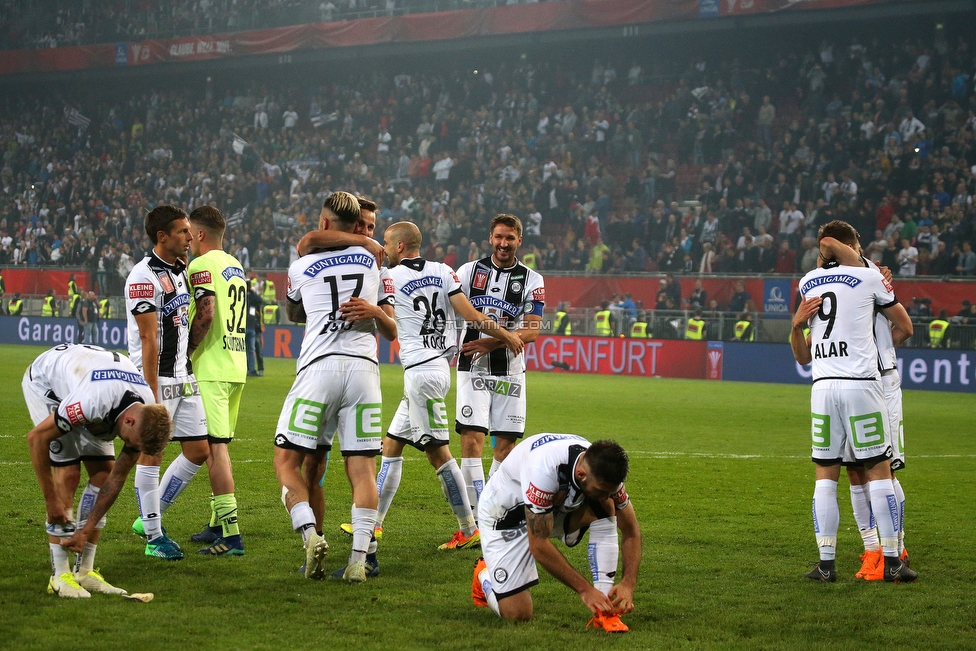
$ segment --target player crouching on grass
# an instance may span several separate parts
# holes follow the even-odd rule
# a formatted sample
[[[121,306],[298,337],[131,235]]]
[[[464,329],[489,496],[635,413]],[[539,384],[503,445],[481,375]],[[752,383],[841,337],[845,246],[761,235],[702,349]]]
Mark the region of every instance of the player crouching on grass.
[[[592,444],[582,437],[568,434],[540,434],[528,438],[515,447],[486,485],[479,504],[483,557],[475,566],[471,593],[476,606],[487,607],[504,619],[527,621],[533,616],[533,603],[528,589],[538,583],[537,561],[551,574],[576,592],[594,615],[587,625],[613,632],[625,632],[629,629],[618,617],[633,611],[633,598],[641,556],[640,529],[623,482],[630,468],[627,454],[615,441],[603,440]],[[578,544],[589,529],[588,556],[593,582],[592,586],[555,547],[551,539],[558,538],[570,548]],[[614,586],[619,553],[623,554],[623,579]],[[618,549],[617,528],[624,535]]]
[[[93,567],[99,532],[105,525],[105,515],[116,499],[130,471],[141,454],[160,455],[171,435],[171,422],[165,406],[154,404],[154,394],[129,358],[94,346],[62,345],[41,354],[25,372],[22,389],[34,427],[27,435],[31,460],[44,496],[52,571],[47,592],[66,598],[89,598],[91,592],[126,596],[126,591],[111,585]],[[83,492],[78,509],[78,531],[71,521],[70,512],[78,474],[59,470],[75,465],[84,460],[90,479]],[[73,573],[68,563],[68,550],[78,552]],[[124,445],[115,460],[113,439],[120,437]]]

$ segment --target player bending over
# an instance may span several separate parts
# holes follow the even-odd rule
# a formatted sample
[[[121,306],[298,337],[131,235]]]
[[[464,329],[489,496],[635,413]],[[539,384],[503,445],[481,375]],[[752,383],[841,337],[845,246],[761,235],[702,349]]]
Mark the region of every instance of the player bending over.
[[[21,387],[34,427],[27,435],[31,461],[43,493],[47,514],[46,523],[52,568],[47,591],[62,598],[89,598],[91,591],[106,594],[125,594],[126,590],[110,585],[93,567],[100,531],[105,525],[105,515],[117,497],[130,471],[141,453],[160,455],[170,437],[171,422],[165,407],[154,403],[154,396],[140,373],[127,357],[90,345],[62,345],[41,354],[26,370]],[[83,460],[90,478],[79,500],[77,530],[70,516],[77,476],[69,486],[71,473],[54,473],[53,469],[77,466]],[[123,448],[115,459],[113,440],[117,437],[123,440]],[[68,563],[68,549],[78,553],[73,572]]]
[[[504,619],[529,620],[534,613],[529,588],[539,583],[536,562],[564,584],[576,591],[593,616],[589,624],[611,632],[628,631],[618,616],[631,612],[641,556],[641,532],[623,482],[630,468],[626,452],[615,442],[607,440],[591,443],[582,437],[568,434],[540,434],[527,438],[513,449],[484,488],[479,507],[483,557],[475,566],[471,595],[476,605],[487,607]],[[593,585],[572,567],[551,541],[560,538],[569,548],[578,544],[589,529],[588,551]],[[623,577],[619,584],[614,585],[619,552],[623,557]],[[618,549],[617,528],[623,536]]]

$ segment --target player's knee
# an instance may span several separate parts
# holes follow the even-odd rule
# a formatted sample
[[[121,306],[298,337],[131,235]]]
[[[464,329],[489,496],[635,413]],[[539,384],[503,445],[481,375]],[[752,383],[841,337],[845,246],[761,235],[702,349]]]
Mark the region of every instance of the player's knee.
[[[533,603],[529,593],[527,591],[502,599],[498,601],[499,611],[500,616],[505,620],[518,621],[527,621],[531,619],[533,615]]]

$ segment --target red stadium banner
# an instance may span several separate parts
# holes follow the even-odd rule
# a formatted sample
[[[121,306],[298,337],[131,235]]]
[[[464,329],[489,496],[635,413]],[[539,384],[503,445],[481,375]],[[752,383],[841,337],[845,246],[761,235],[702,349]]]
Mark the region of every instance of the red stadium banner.
[[[527,371],[552,371],[558,367],[553,364],[566,365],[574,372],[598,374],[697,379],[704,379],[706,375],[706,358],[707,342],[695,341],[588,337],[540,335],[532,345],[526,346],[525,355]]]
[[[38,268],[7,268],[2,270],[2,274],[6,289],[5,299],[11,298],[14,293],[20,293],[25,296],[46,294],[49,289],[54,289],[56,296],[67,296],[69,277],[74,273],[76,282],[81,290],[96,289],[88,272],[73,272]]]
[[[561,2],[535,3],[496,7],[299,25],[227,34],[45,49],[7,51],[0,53],[0,75],[37,72],[63,71],[197,61],[246,55],[290,53],[303,50],[372,45],[383,43],[437,41],[511,34],[644,24],[660,21],[708,19],[714,17],[796,10],[831,9],[911,0],[569,0]]]

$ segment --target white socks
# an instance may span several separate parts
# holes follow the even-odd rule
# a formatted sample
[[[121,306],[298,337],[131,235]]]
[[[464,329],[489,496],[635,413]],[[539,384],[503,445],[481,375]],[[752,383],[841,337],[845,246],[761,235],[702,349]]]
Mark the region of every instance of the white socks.
[[[97,545],[92,543],[86,543],[83,553],[77,555],[74,571],[76,575],[85,575],[89,572],[94,569],[94,562]]]
[[[897,535],[898,541],[898,551],[899,557],[904,550],[904,532],[905,494],[897,477],[893,475],[892,482],[897,503],[899,506]]]
[[[870,494],[866,485],[860,485],[850,484],[851,501],[854,517],[864,544],[864,550],[869,551],[876,551],[881,548],[871,507]]]
[[[500,617],[500,612],[497,599],[493,592],[491,581],[487,568],[481,571],[478,576],[478,579],[482,586],[489,607],[494,613]]]
[[[161,530],[161,517],[159,493],[159,466],[153,466],[137,465],[134,480],[137,502],[146,537],[150,541],[162,535]]]
[[[477,520],[478,505],[485,481],[484,471],[481,458],[462,458],[460,468],[464,481],[465,488],[467,492],[470,505],[475,518]]]
[[[68,560],[68,553],[67,548],[63,547],[58,543],[49,543],[52,572],[52,576],[59,577],[63,574],[71,571]]]
[[[465,480],[455,459],[451,459],[436,470],[444,494],[456,517],[462,533],[465,537],[470,537],[476,529],[475,520],[465,487]]]
[[[93,486],[89,481],[86,485],[79,501],[77,526],[80,529],[84,527],[100,492],[100,488]],[[95,526],[95,529],[103,529],[106,524],[106,518],[104,515]]]
[[[383,456],[381,466],[377,476],[376,483],[379,499],[376,520],[376,526],[381,526],[393,501],[401,481],[403,457],[389,457]]]
[[[377,510],[355,507],[351,508],[353,536],[352,549],[349,559],[350,565],[356,562],[364,561],[372,539],[377,517]]]
[[[613,587],[616,573],[619,552],[616,521],[616,516],[597,520],[591,524],[589,529],[588,558],[593,580],[594,587],[604,594],[607,595]]]
[[[495,473],[502,463],[493,458],[489,471],[488,478],[490,479]]]
[[[293,529],[302,535],[303,539],[303,543],[307,543],[309,537],[315,530],[315,517],[308,501],[295,503],[290,512]]]
[[[821,560],[834,560],[836,551],[836,539],[839,526],[839,509],[837,499],[837,482],[829,479],[816,480],[813,501],[813,523]]]
[[[160,483],[160,497],[161,513],[165,513],[168,509],[198,472],[201,466],[192,463],[181,453],[168,467]]]
[[[868,485],[872,508],[880,536],[881,545],[884,556],[898,557],[898,541],[897,532],[899,528],[899,510],[897,501],[895,496],[893,483],[891,479],[869,481]]]

